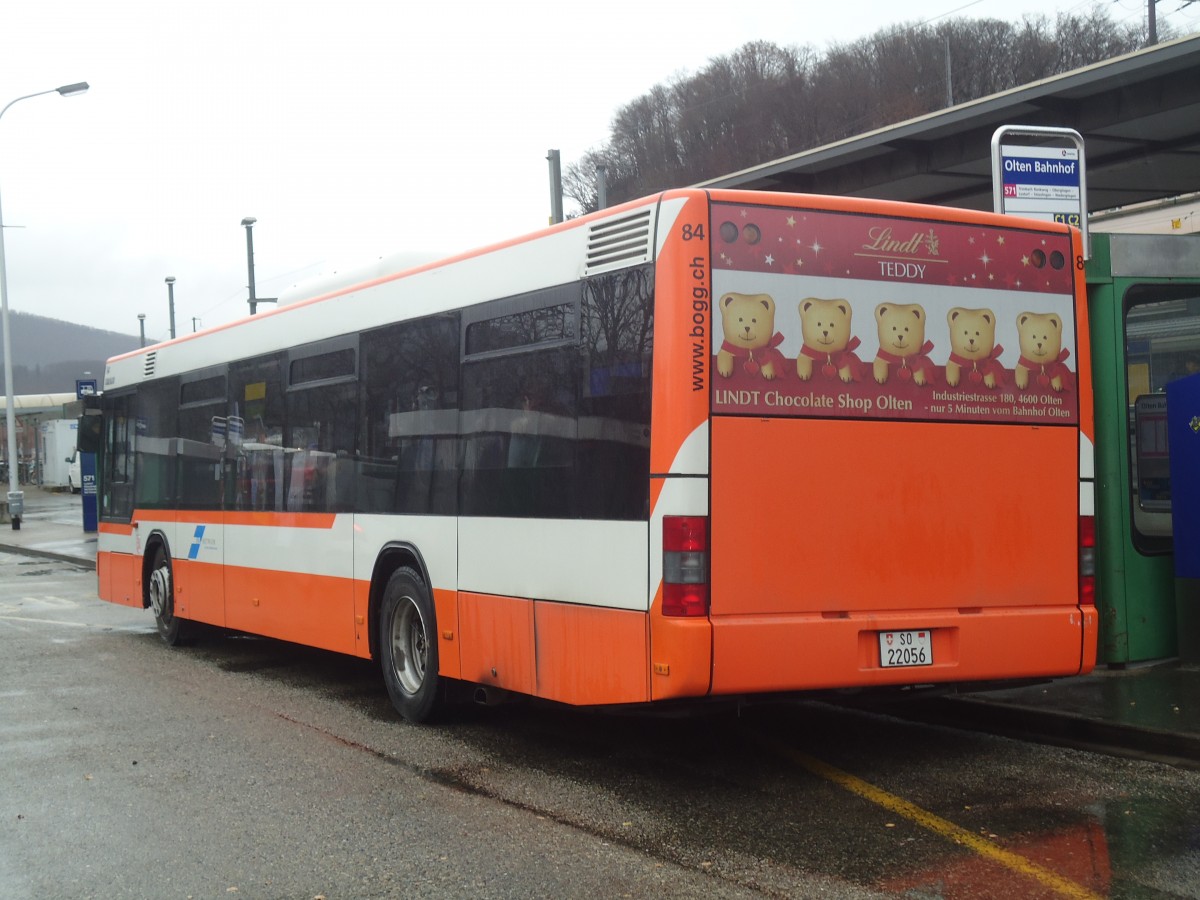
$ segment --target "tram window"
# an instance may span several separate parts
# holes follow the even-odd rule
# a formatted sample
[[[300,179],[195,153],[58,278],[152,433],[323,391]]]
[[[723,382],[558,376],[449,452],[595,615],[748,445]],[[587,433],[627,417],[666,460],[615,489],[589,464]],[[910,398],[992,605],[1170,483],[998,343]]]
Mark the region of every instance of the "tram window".
[[[1194,285],[1143,284],[1132,287],[1125,295],[1125,348],[1130,460],[1131,507],[1135,545],[1144,552],[1162,552],[1169,550],[1172,531],[1169,465],[1165,436],[1167,416],[1165,386],[1176,379],[1200,372],[1200,293]]]

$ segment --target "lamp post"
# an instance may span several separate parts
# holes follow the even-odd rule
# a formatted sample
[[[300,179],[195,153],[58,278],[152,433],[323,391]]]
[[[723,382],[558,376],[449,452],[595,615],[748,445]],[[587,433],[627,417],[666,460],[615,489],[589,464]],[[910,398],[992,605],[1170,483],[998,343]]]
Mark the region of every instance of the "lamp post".
[[[19,530],[23,509],[23,493],[18,490],[18,463],[16,447],[15,406],[10,335],[2,211],[0,211],[0,324],[3,330],[4,374],[5,379],[7,448],[9,460],[8,471],[8,495],[9,511],[13,530]],[[89,88],[88,82],[80,82],[19,97],[11,101],[0,110],[0,119],[13,104],[23,100],[52,93],[68,96],[85,93]]]
[[[140,347],[144,348],[146,343],[145,336],[145,321],[146,315],[143,313],[139,313],[137,317],[139,321],[140,335]]]
[[[255,315],[257,306],[255,287],[252,228],[256,221],[255,217],[246,217],[241,220],[241,224],[245,227],[247,247],[248,275],[249,305],[250,315]]]
[[[166,276],[165,281],[168,287],[170,339],[176,338],[175,317],[175,311],[173,291],[174,284],[176,280],[174,276]]]

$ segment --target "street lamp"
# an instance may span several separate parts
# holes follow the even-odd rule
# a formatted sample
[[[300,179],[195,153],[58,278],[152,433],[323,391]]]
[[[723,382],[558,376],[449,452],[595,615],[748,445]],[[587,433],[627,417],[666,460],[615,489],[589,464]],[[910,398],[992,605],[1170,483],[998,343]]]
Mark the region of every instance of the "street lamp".
[[[146,315],[143,313],[138,313],[137,317],[139,321],[140,335],[140,347],[144,348],[146,343],[145,336],[145,323]]]
[[[10,329],[9,323],[2,211],[0,211],[0,324],[3,330],[4,374],[5,379],[7,446],[9,460],[8,471],[8,495],[9,511],[13,530],[19,530],[23,509],[23,493],[17,490],[18,483],[15,420],[14,409],[15,405],[13,379]],[[0,112],[0,119],[8,109],[19,101],[51,93],[57,93],[63,96],[71,96],[84,93],[90,88],[87,82],[80,82],[19,97],[9,102]]]
[[[173,292],[174,284],[176,280],[174,276],[166,276],[165,281],[168,287],[169,306],[170,339],[176,338],[175,319],[175,312]]]
[[[246,217],[241,220],[241,225],[245,227],[247,247],[249,303],[250,315],[255,315],[257,304],[255,292],[255,280],[254,269],[252,228],[257,220],[253,217]]]

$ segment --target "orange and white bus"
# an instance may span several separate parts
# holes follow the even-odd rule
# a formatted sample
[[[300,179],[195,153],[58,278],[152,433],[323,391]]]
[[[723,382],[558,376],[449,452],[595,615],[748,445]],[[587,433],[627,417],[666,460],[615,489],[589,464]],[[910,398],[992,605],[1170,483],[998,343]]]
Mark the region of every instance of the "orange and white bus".
[[[1081,237],[1069,227],[966,211],[858,199],[730,191],[674,190],[571,221],[521,239],[408,271],[374,271],[252,317],[110,359],[104,374],[98,587],[102,599],[151,610],[167,643],[179,642],[197,622],[378,660],[395,708],[409,720],[425,720],[454,684],[591,706],[869,686],[975,682],[1079,674],[1094,666],[1092,411]]]

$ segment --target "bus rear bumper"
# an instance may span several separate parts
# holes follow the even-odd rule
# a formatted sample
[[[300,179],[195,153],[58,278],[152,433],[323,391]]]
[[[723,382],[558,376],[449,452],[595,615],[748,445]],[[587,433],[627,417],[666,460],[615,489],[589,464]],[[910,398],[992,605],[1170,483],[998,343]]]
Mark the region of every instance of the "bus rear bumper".
[[[1097,616],[1094,607],[1059,606],[1028,608],[996,608],[977,611],[945,610],[864,613],[826,617],[819,614],[713,617],[713,694],[754,693],[892,685],[1069,676],[1090,671],[1096,660]],[[932,661],[921,665],[884,666],[881,662],[881,633],[904,631],[929,632]]]

